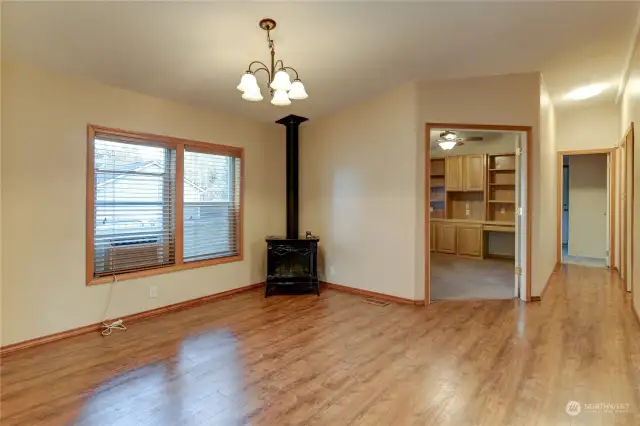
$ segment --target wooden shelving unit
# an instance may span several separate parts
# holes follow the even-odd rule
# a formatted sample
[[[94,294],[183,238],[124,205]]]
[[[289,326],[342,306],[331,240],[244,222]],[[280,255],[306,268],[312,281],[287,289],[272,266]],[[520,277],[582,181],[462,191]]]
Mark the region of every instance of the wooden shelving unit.
[[[444,158],[440,158],[436,159],[431,159],[430,164],[430,175],[431,179],[430,190],[430,218],[444,218],[445,216],[446,195],[445,190],[445,162]]]
[[[487,209],[486,216],[488,221],[511,222],[515,222],[515,208],[516,202],[515,198],[516,180],[516,158],[515,153],[504,153],[502,154],[490,154],[488,157],[488,170]]]
[[[499,154],[475,154],[457,155],[430,159],[430,216],[433,220],[430,225],[430,251],[468,257],[482,258],[492,255],[489,242],[491,238],[504,237],[505,233],[513,235],[515,231],[515,211],[516,201],[515,152]],[[503,234],[496,237],[496,233]]]

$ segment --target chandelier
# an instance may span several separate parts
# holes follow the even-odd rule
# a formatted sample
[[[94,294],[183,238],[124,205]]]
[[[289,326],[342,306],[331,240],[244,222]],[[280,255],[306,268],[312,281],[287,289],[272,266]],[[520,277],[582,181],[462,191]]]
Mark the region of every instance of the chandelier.
[[[268,77],[268,88],[272,96],[271,103],[278,106],[286,106],[291,104],[291,100],[302,100],[308,97],[303,84],[299,78],[298,73],[294,68],[285,66],[282,60],[275,60],[275,53],[274,42],[270,36],[270,31],[276,27],[276,23],[273,19],[265,18],[259,22],[259,27],[267,32],[267,39],[271,57],[270,67],[260,61],[254,61],[250,63],[237,88],[243,93],[242,98],[249,101],[262,101],[263,97],[256,79],[255,74],[259,71],[265,71]],[[292,71],[295,75],[293,82],[291,82],[288,71]]]

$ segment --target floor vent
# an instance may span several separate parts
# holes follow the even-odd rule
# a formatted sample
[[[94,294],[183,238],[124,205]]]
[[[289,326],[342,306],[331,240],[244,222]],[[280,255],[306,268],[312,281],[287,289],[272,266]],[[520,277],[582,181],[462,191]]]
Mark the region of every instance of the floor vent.
[[[389,302],[381,300],[379,300],[371,298],[367,298],[363,300],[365,301],[363,302],[370,304],[381,307],[385,306],[389,304]]]

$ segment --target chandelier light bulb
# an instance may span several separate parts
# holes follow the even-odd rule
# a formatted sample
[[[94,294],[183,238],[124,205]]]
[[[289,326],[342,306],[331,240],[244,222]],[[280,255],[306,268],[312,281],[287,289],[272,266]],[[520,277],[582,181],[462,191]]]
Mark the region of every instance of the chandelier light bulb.
[[[256,87],[251,89],[252,90],[247,90],[243,93],[242,98],[249,101],[259,101],[263,100],[263,96],[262,96],[259,88],[256,83]]]
[[[271,88],[277,91],[279,90],[288,91],[290,90],[291,86],[290,78],[288,73],[282,69],[275,74],[273,81],[270,85]]]
[[[299,79],[295,79],[291,85],[288,95],[290,99],[295,100],[302,100],[308,98],[308,94],[307,94],[303,84]]]
[[[247,91],[248,90],[255,89],[256,86],[257,88],[257,84],[256,77],[249,71],[247,71],[242,77],[237,89],[243,92]]]
[[[275,90],[273,97],[271,101],[272,104],[278,106],[286,106],[291,104],[291,102],[285,90]]]

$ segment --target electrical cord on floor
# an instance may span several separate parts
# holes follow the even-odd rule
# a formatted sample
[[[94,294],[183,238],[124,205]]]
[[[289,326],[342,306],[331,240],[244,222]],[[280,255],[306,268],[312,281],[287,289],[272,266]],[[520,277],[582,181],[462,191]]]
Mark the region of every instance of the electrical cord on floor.
[[[114,273],[114,279],[111,285],[108,301],[105,310],[103,317],[105,320],[102,324],[103,328],[101,335],[106,336],[111,335],[112,331],[116,329],[123,330],[127,330],[122,321],[123,320],[119,319],[110,323],[106,322],[108,312],[113,296],[114,291],[115,293],[115,288],[118,282],[117,276]]]
[[[110,324],[103,322],[103,327],[102,334],[103,336],[107,336],[111,334],[114,329],[126,330],[126,328],[124,325],[122,320],[117,320]]]

